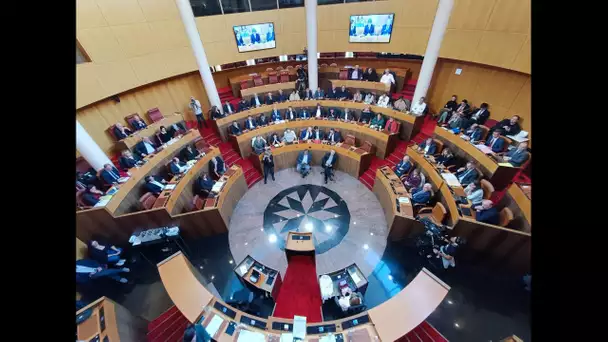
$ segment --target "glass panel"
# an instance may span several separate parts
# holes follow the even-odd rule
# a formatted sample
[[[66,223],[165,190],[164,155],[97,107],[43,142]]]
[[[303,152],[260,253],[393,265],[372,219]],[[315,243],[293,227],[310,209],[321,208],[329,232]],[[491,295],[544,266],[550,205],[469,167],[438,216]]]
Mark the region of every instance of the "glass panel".
[[[286,8],[299,7],[303,7],[304,5],[304,0],[279,0],[279,8]]]
[[[221,3],[223,8],[224,14],[233,13],[245,12],[249,12],[250,10],[249,4],[248,0],[221,0]]]
[[[204,16],[217,15],[222,14],[221,9],[219,4],[219,0],[190,0],[191,6],[195,17]]]
[[[344,3],[344,0],[318,0],[318,5],[322,5],[335,4]]]
[[[373,1],[375,0],[346,0],[346,3],[359,2]]]
[[[277,0],[250,0],[250,3],[253,11],[269,10],[276,9],[277,9]]]

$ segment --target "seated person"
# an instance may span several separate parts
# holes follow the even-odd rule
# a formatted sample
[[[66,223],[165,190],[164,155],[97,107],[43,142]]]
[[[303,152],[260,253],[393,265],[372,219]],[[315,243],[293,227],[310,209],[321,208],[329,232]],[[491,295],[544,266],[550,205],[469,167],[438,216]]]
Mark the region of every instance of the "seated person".
[[[351,112],[348,108],[345,108],[343,112],[341,113],[340,118],[343,122],[357,121],[354,111]]]
[[[102,278],[107,277],[122,283],[126,283],[129,281],[127,279],[119,276],[119,273],[124,273],[130,272],[130,269],[125,267],[123,268],[109,268],[105,265],[101,264],[94,260],[90,259],[82,259],[76,261],[76,282],[80,284],[88,283],[90,280]]]
[[[490,111],[488,109],[488,104],[484,102],[484,103],[481,104],[479,109],[477,110],[471,115],[470,120],[475,123],[482,125],[486,122],[490,115]]]
[[[461,135],[462,140],[463,139],[469,141],[472,143],[477,143],[481,139],[483,132],[481,128],[478,124],[474,123]]]
[[[399,126],[397,121],[392,117],[389,117],[384,127],[384,130],[388,131],[389,135],[390,134],[398,133]]]
[[[328,114],[327,112],[327,117],[328,119],[333,121],[337,120],[340,116],[339,112],[334,108],[330,108]]]
[[[258,117],[258,126],[267,126],[269,123],[268,119],[265,114],[261,113]]]
[[[159,177],[149,176],[145,178],[146,184],[146,189],[150,192],[157,196],[162,192],[167,182],[166,180]]]
[[[104,168],[103,169],[100,173],[100,175],[103,181],[107,184],[118,184],[118,180],[122,177],[120,177],[120,172],[112,165],[108,163],[104,164]]]
[[[132,123],[133,127],[136,131],[139,130],[143,129],[147,127],[146,123],[138,116],[140,115],[137,115],[133,117],[133,119]]]
[[[259,154],[263,153],[266,146],[267,146],[267,141],[260,135],[256,135],[252,140],[252,146],[254,153],[259,155]]]
[[[286,111],[285,110],[284,118],[285,120],[294,121],[298,118],[298,114],[290,105]]]
[[[135,151],[142,157],[155,153],[157,146],[148,138],[150,137],[143,137],[142,140],[135,145]]]
[[[113,129],[113,132],[115,136],[118,140],[121,140],[126,138],[132,134],[132,131],[125,127],[121,124],[120,123],[116,123]]]
[[[341,142],[341,137],[340,133],[334,130],[334,128],[330,128],[330,130],[326,138],[324,138],[332,144],[332,145],[336,143]]]
[[[449,100],[439,112],[439,116],[438,123],[446,123],[449,119],[453,112],[454,112],[458,109],[458,105],[456,101],[457,97],[456,95],[452,95],[451,99]]]
[[[521,142],[516,149],[509,151],[503,158],[504,161],[508,162],[514,166],[519,167],[526,162],[529,158],[529,153],[527,152],[528,142]]]
[[[276,123],[284,119],[280,111],[277,108],[275,104],[273,107],[273,109],[270,114],[271,121]]]
[[[304,98],[305,100],[309,100],[314,99],[314,95],[312,90],[308,88],[306,88],[304,94]]]
[[[271,105],[278,101],[277,100],[275,97],[274,98],[271,92],[268,92],[268,93],[265,100],[265,104],[267,105]]]
[[[377,105],[378,106],[385,108],[388,108],[389,106],[390,99],[388,95],[385,93],[378,98]]]
[[[289,101],[297,101],[301,100],[301,99],[298,93],[294,90],[293,90],[291,94],[289,96]]]
[[[302,119],[304,120],[306,119],[310,119],[311,117],[311,115],[307,108],[302,108],[302,109],[299,116],[301,120]]]
[[[416,103],[411,106],[411,112],[413,115],[420,116],[424,114],[427,108],[427,104],[423,101],[425,101],[425,97],[421,97]]]
[[[238,111],[241,112],[250,109],[250,103],[247,102],[246,99],[242,98],[240,102],[238,104]]]
[[[214,106],[211,107],[207,116],[215,120],[225,117],[226,115],[221,112],[218,107],[214,105]]]
[[[425,183],[422,187],[412,188],[411,191],[411,200],[413,204],[424,204],[428,203],[431,198],[433,194],[432,187],[430,183]]]
[[[117,266],[122,266],[126,261],[125,259],[121,259],[120,256],[123,250],[113,245],[101,245],[97,240],[92,240],[88,245],[88,251],[90,258],[100,263],[105,264],[113,264]]]
[[[188,323],[184,332],[183,337],[180,341],[189,342],[205,342],[212,341],[212,337],[210,335],[202,325],[203,324],[194,324]]]
[[[277,101],[280,102],[286,102],[288,100],[288,96],[284,94],[282,89],[280,89],[278,90],[278,94]]]
[[[359,119],[360,122],[365,124],[370,123],[373,117],[373,113],[370,108],[370,106],[366,106],[361,112],[361,115]]]
[[[359,89],[357,90],[353,96],[352,100],[355,102],[362,102],[363,100],[363,96]]]
[[[200,158],[202,156],[201,155],[198,150],[196,150],[190,145],[188,145],[180,152],[182,160],[187,161],[195,160]]]
[[[210,173],[212,172],[218,179],[226,172],[226,168],[224,160],[219,156],[215,156],[217,157],[212,158],[209,163],[209,167]]]
[[[413,165],[410,160],[410,158],[408,155],[404,155],[403,159],[399,163],[395,165],[394,171],[397,176],[401,177],[409,171]]]
[[[260,107],[263,103],[263,101],[259,98],[257,92],[256,94],[255,92],[250,101],[250,108],[255,108]]]
[[[313,138],[313,131],[312,127],[309,126],[306,130],[302,131],[300,135],[300,140],[307,141],[305,140],[309,140]]]
[[[247,118],[247,119],[245,122],[245,128],[248,130],[254,130],[257,126],[257,120],[253,119],[251,115],[250,114]]]
[[[418,188],[416,187],[420,186],[422,180],[420,176],[420,171],[417,169],[413,169],[415,170],[412,170],[403,183],[405,187],[408,191],[413,188]]]
[[[497,153],[502,152],[503,150],[505,141],[504,140],[501,136],[502,132],[501,130],[494,130],[492,133],[491,137],[486,141],[485,145],[491,148],[492,152]]]
[[[349,79],[354,80],[362,80],[363,76],[363,72],[361,68],[359,68],[359,65],[355,65],[355,67],[354,68],[350,68],[349,71],[350,72]]]
[[[333,100],[337,100],[340,98],[340,94],[338,90],[337,90],[335,86],[332,86],[331,90],[328,93],[326,97],[329,99]]]
[[[119,164],[122,170],[126,171],[127,170],[141,164],[141,162],[136,159],[135,158],[129,150],[126,150],[122,151],[121,156],[119,159]]]
[[[292,144],[297,140],[297,136],[294,131],[288,128],[288,129],[285,130],[282,141],[287,144]]]
[[[350,291],[350,289],[346,290],[346,291],[344,296],[338,297],[339,296],[334,297],[337,304],[339,305],[343,312],[347,312],[348,310],[351,306],[360,305],[362,304],[362,299],[361,295],[355,292],[354,293]]]
[[[433,253],[437,255],[437,257],[442,259],[442,264],[444,269],[448,269],[450,266],[455,267],[455,259],[454,257],[457,251],[457,247],[466,243],[466,239],[464,238],[454,236],[448,240],[444,239],[447,244],[442,246],[438,249],[433,248]]]
[[[461,185],[465,186],[476,180],[479,176],[476,169],[475,168],[473,163],[469,161],[468,163],[467,161],[466,167],[462,167],[458,169],[455,175],[458,179]]]
[[[331,148],[330,152],[326,153],[322,159],[321,164],[321,165],[324,169],[324,183],[327,184],[328,180],[328,178],[333,181],[333,169],[338,159],[338,156],[333,148],[332,150]]]
[[[321,103],[317,103],[316,107],[313,112],[313,116],[316,118],[325,118],[327,115],[325,111],[320,104]]]
[[[324,135],[323,131],[320,130],[318,126],[315,126],[314,128],[313,135],[312,139],[315,140],[324,140]]]
[[[159,133],[159,137],[162,143],[164,144],[171,140],[174,136],[174,132],[170,132],[164,127],[166,126],[161,126],[160,129]]]
[[[406,101],[403,96],[400,96],[398,100],[394,102],[394,106],[393,104],[394,109],[403,112],[405,112],[409,110],[409,105]]]
[[[371,93],[370,91],[365,97],[363,102],[366,104],[371,105],[375,104],[375,93]]]
[[[435,141],[431,138],[429,137],[423,142],[419,145],[417,149],[419,153],[420,152],[424,151],[424,156],[434,155],[436,151],[437,147]]]
[[[454,113],[448,122],[445,124],[448,128],[453,129],[458,129],[462,127],[465,119],[462,115],[458,113]]]
[[[346,88],[345,86],[342,86],[339,92],[339,98],[337,98],[341,101],[348,100],[351,98],[351,94],[350,93]]]
[[[232,115],[230,114],[236,113],[236,111],[233,105],[227,100],[226,99],[224,106],[223,104],[224,115]]]
[[[442,151],[439,157],[435,158],[435,161],[438,166],[442,166],[446,167],[454,165],[456,161],[453,154],[452,153],[449,148],[445,147]]]
[[[296,169],[302,175],[302,179],[306,177],[310,171],[310,165],[312,157],[311,156],[308,150],[304,150],[298,153]]]
[[[179,158],[175,157],[174,157],[169,165],[169,168],[172,174],[175,175],[181,174],[187,171],[188,169],[185,163],[180,162]]]
[[[230,134],[238,136],[242,134],[242,131],[238,122],[236,121],[234,121],[230,127]]]
[[[383,118],[382,114],[378,113],[371,121],[370,126],[370,128],[379,130],[383,129],[385,122],[384,118]]]
[[[475,217],[477,221],[485,223],[494,225],[498,225],[500,221],[499,212],[494,206],[493,208],[493,202],[490,200],[482,200],[480,205],[473,207],[476,212]]]
[[[479,181],[476,180],[472,182],[469,185],[464,188],[464,193],[466,194],[466,198],[470,201],[471,201],[472,205],[476,205],[481,204],[484,194],[483,188],[480,185]]]
[[[314,99],[320,100],[325,98],[325,93],[319,86],[316,91],[314,93]]]
[[[465,99],[463,99],[458,107],[455,112],[461,114],[468,115],[470,112],[470,105],[469,105],[467,100]]]
[[[509,119],[505,119],[499,122],[494,126],[490,129],[489,134],[490,136],[496,129],[501,129],[505,135],[517,135],[521,130],[521,128],[518,123],[519,119],[519,115],[515,115]]]
[[[282,140],[278,133],[274,132],[268,138],[268,144],[269,146],[280,145]]]
[[[201,194],[205,195],[209,195],[211,192],[212,187],[213,187],[216,182],[209,177],[207,173],[202,173],[200,177],[199,177],[197,181],[199,189]]]
[[[82,200],[85,204],[90,206],[94,206],[99,202],[99,198],[104,195],[104,193],[96,188],[94,184],[88,184],[87,186],[86,184],[86,189],[82,195]]]

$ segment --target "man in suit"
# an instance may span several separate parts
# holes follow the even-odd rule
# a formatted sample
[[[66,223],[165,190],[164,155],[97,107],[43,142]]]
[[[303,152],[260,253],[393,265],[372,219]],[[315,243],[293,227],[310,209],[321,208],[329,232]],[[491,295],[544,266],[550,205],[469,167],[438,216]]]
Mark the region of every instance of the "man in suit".
[[[338,100],[340,96],[338,95],[340,95],[338,91],[335,86],[332,86],[332,88],[328,94],[327,93],[327,98],[330,99],[334,100]]]
[[[395,166],[394,172],[400,178],[410,170],[412,166],[412,164],[410,161],[410,157],[407,155],[405,155],[402,160],[397,164]]]
[[[467,161],[466,167],[462,167],[458,169],[455,175],[460,183],[461,185],[465,186],[476,180],[478,176],[478,174],[475,168],[473,163],[469,161],[468,163]]]
[[[249,109],[250,108],[250,104],[245,100],[247,99],[242,98],[240,102],[238,104],[238,111],[241,112]]]
[[[271,176],[273,181],[275,181],[274,172],[274,158],[271,151],[270,147],[266,147],[266,149],[264,152],[263,156],[262,161],[264,168],[264,184],[267,184],[267,180],[269,173]]]
[[[290,105],[286,111],[285,110],[284,118],[285,120],[294,121],[298,118],[298,114]]]
[[[314,127],[313,136],[312,140],[324,140],[324,135],[323,131],[320,130],[318,126],[316,126]]]
[[[106,277],[110,278],[121,283],[126,283],[129,281],[125,278],[118,275],[121,273],[126,273],[130,272],[130,269],[125,267],[121,268],[108,268],[108,266],[91,259],[81,259],[76,261],[76,282],[80,284],[84,284],[89,282],[91,280]]]
[[[119,164],[122,170],[126,171],[127,170],[141,164],[141,162],[136,159],[129,150],[126,150],[122,151],[121,156],[119,159]]]
[[[389,118],[385,125],[384,130],[388,131],[389,134],[398,133],[399,127],[398,123],[393,117],[389,117]]]
[[[368,19],[368,21],[364,28],[364,34],[365,36],[370,35],[374,35],[375,30],[375,26],[373,24],[371,19]]]
[[[306,120],[311,118],[311,115],[307,108],[302,108],[302,109],[299,116],[300,118],[301,119]]]
[[[250,114],[245,122],[245,128],[249,130],[253,130],[257,127],[257,123],[255,119],[254,120]]]
[[[306,177],[310,171],[310,165],[312,157],[311,156],[308,150],[304,150],[298,153],[296,169],[301,174],[302,178]]]
[[[147,127],[146,123],[138,116],[140,115],[137,115],[133,117],[133,119],[132,123],[133,127],[136,131],[139,130],[143,129]]]
[[[147,137],[143,137],[141,141],[136,144],[134,150],[135,148],[136,153],[140,155],[142,157],[155,153],[157,146]]]
[[[327,142],[328,140],[332,146],[333,145],[336,143],[341,142],[341,137],[340,133],[334,130],[334,128],[330,128],[330,130],[326,138]]]
[[[118,184],[118,179],[120,178],[120,174],[118,170],[112,165],[108,163],[103,165],[104,166],[100,174],[101,178],[103,179],[106,184]]]
[[[263,101],[259,98],[257,93],[254,93],[254,94],[250,101],[250,108],[255,108],[260,107],[263,103]]]
[[[498,210],[493,206],[493,202],[490,200],[482,200],[481,205],[475,206],[476,214],[475,216],[477,221],[489,224],[496,225],[500,224],[500,218]]]
[[[424,151],[424,156],[434,155],[436,152],[437,147],[436,144],[433,139],[429,137],[422,143],[418,146],[418,152],[420,152]]]
[[[342,113],[341,112],[340,119],[345,122],[356,121],[357,121],[354,111],[351,111],[347,108],[346,107]]]
[[[337,120],[340,116],[340,113],[334,108],[330,108],[328,114],[327,112],[327,117],[328,119],[333,121]]]
[[[85,190],[82,194],[82,201],[87,205],[92,206],[96,205],[99,201],[99,198],[105,194],[101,191],[97,189],[95,185],[91,184],[87,184]]]
[[[254,29],[253,28],[250,38],[252,46],[254,44],[261,43],[261,38],[259,33]]]
[[[258,126],[267,126],[269,123],[268,119],[265,114],[261,113],[258,117]]]
[[[317,100],[325,98],[325,94],[323,90],[319,87],[318,87],[316,91],[314,93],[314,99],[318,99]]]
[[[274,32],[272,28],[269,28],[269,30],[266,35],[266,42],[270,42],[275,40],[275,36]]]
[[[505,135],[517,135],[521,130],[521,128],[518,123],[519,119],[519,115],[515,115],[509,119],[505,119],[501,121],[491,128],[489,134],[493,133],[494,131],[498,129],[502,129]]]
[[[333,148],[332,150],[331,148],[330,152],[326,153],[322,159],[321,164],[321,165],[324,169],[324,183],[327,184],[328,180],[328,178],[333,181],[333,169],[338,159],[338,156]]]
[[[475,143],[481,140],[483,132],[482,131],[478,124],[475,123],[470,126],[470,128],[465,131],[464,132],[461,136],[462,139],[469,141],[472,143]]]
[[[349,91],[348,90],[345,86],[342,86],[339,92],[339,100],[342,101],[351,99],[352,97]]]
[[[354,80],[362,80],[363,76],[363,72],[359,65],[354,65],[356,66],[352,69],[350,69],[350,74],[349,79]]]
[[[226,168],[224,160],[219,156],[215,156],[217,157],[212,158],[209,163],[209,169],[215,176],[215,177],[219,179],[226,171]]]
[[[175,157],[174,157],[169,165],[169,168],[172,174],[175,175],[181,174],[187,171],[188,169],[185,163],[180,162],[179,158]]]
[[[232,114],[236,112],[233,106],[229,101],[225,101],[225,103],[223,106],[224,114],[228,115]]]
[[[481,104],[479,109],[473,113],[470,119],[473,123],[478,123],[476,124],[482,125],[486,122],[490,115],[490,111],[488,109],[488,104],[484,102],[484,103]]]
[[[265,104],[267,105],[271,105],[278,101],[277,100],[275,97],[274,98],[271,92],[268,92],[268,93],[265,100]]]
[[[469,105],[467,100],[465,99],[464,98],[461,102],[461,103],[456,110],[456,112],[461,114],[468,115],[470,112],[470,105]]]
[[[281,110],[278,110],[276,105],[274,105],[271,114],[270,113],[271,121],[272,121],[276,123],[279,121],[283,120],[283,117],[280,111]]]
[[[318,118],[323,118],[327,116],[325,111],[322,107],[320,103],[317,103],[315,110],[313,112],[313,117]]]
[[[503,160],[508,162],[514,166],[519,167],[527,161],[529,157],[529,153],[527,152],[528,142],[521,142],[517,148],[512,150],[506,154],[503,158]]]
[[[314,98],[314,96],[313,91],[308,88],[306,88],[303,95],[303,97],[301,93],[300,97],[305,100],[309,100]]]
[[[211,192],[212,187],[213,187],[216,182],[209,177],[207,173],[202,173],[200,177],[199,177],[197,181],[199,193],[200,194],[204,196],[208,196]]]
[[[208,113],[208,117],[212,118],[214,120],[220,119],[226,117],[226,114],[222,113],[217,106],[212,106],[209,111]]]
[[[432,187],[430,183],[426,183],[421,187],[419,187],[411,190],[411,199],[412,203],[417,204],[424,204],[428,203],[431,197],[432,193]]]
[[[127,138],[128,136],[132,134],[132,131],[125,127],[121,124],[120,123],[116,123],[113,129],[113,132],[116,138],[119,140]]]
[[[361,115],[359,119],[360,122],[366,124],[371,122],[373,116],[373,112],[371,111],[370,106],[366,106],[361,112]]]
[[[283,90],[279,89],[278,92],[278,102],[286,102],[288,100],[288,96],[283,93]]]
[[[200,159],[201,155],[198,150],[195,150],[191,145],[187,145],[180,153],[182,159],[187,162],[187,161]]]
[[[145,185],[147,190],[157,196],[162,192],[167,182],[166,180],[159,177],[149,176],[145,178],[146,183]]]
[[[238,136],[242,134],[242,131],[238,122],[236,121],[234,121],[230,127],[230,132],[233,136],[234,135]]]
[[[392,30],[392,20],[389,18],[388,18],[385,23],[382,27],[380,34],[381,35],[387,35],[391,34]]]
[[[494,130],[490,138],[486,140],[486,146],[490,147],[493,152],[496,153],[502,152],[504,147],[504,140],[501,136],[502,131],[498,130]]]
[[[313,132],[312,127],[309,126],[306,130],[302,131],[300,136],[300,140],[307,141],[305,140],[313,139]]]

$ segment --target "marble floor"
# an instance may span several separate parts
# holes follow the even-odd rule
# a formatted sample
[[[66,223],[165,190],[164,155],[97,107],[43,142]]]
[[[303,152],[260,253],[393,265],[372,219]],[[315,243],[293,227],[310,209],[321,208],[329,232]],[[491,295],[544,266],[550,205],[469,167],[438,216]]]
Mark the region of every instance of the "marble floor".
[[[268,178],[268,183],[259,182],[251,188],[239,202],[232,215],[229,227],[229,242],[232,253],[237,264],[249,255],[265,265],[279,271],[284,277],[287,266],[284,248],[287,235],[289,231],[313,232],[316,251],[317,271],[319,275],[335,271],[356,263],[366,277],[370,275],[380,260],[386,246],[388,230],[383,210],[375,195],[354,177],[337,170],[333,181],[323,184],[322,168],[313,166],[313,172],[304,179],[292,168],[275,173],[275,182]]]

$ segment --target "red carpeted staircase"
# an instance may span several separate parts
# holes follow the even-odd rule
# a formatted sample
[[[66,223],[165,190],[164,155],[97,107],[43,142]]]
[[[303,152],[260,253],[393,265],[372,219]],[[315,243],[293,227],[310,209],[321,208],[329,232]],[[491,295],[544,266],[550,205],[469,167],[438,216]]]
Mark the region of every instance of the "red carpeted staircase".
[[[371,161],[370,166],[360,177],[360,182],[364,184],[368,189],[372,190],[375,180],[376,172],[378,168],[388,165],[392,168],[397,163],[401,160],[406,152],[407,143],[403,140],[399,140],[395,149],[385,160],[373,156]]]
[[[317,277],[315,261],[313,257],[300,255],[290,257],[284,280],[277,297],[275,309],[272,315],[277,317],[293,319],[294,315],[307,316],[307,323],[322,322],[321,308],[322,302]]]
[[[431,325],[425,321],[404,336],[396,340],[398,342],[448,342],[448,340],[442,335]]]
[[[404,85],[402,90],[398,93],[394,93],[393,92],[392,99],[395,100],[402,96],[406,99],[408,99],[412,101],[414,94],[417,82],[417,78],[416,80],[409,79]]]
[[[218,92],[222,105],[227,101],[228,101],[232,104],[235,109],[238,108],[238,103],[240,100],[240,98],[234,97],[232,90],[230,87],[225,87],[223,88],[217,88]]]
[[[186,327],[189,322],[188,321],[177,308],[176,306],[173,306],[148,324],[147,342],[175,342],[182,341],[184,332]]]

